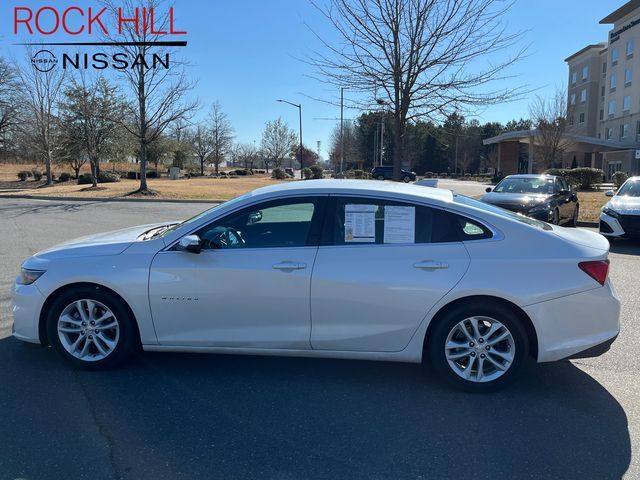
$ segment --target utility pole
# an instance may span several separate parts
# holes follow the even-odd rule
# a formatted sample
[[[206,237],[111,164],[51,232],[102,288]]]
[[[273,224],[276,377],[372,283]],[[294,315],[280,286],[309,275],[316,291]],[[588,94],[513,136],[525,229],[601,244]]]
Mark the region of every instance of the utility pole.
[[[344,87],[341,87],[341,99],[340,122],[340,173],[343,173],[344,163],[344,137],[343,133],[344,127],[343,123],[344,93]]]
[[[282,103],[286,103],[299,109],[299,141],[300,139],[299,148],[300,175],[301,180],[304,178],[303,173],[303,149],[302,126],[302,105],[293,103],[283,99],[279,99],[275,101]]]
[[[383,164],[384,135],[384,116],[383,119],[381,123],[380,152],[380,166],[384,165]]]

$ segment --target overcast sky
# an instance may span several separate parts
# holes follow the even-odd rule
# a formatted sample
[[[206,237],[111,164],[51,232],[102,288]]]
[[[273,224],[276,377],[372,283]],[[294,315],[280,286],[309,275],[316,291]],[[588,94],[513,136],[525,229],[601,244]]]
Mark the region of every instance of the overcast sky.
[[[238,141],[259,142],[265,121],[281,116],[298,132],[298,109],[274,101],[280,97],[303,105],[304,143],[315,150],[317,141],[322,141],[322,153],[325,157],[330,134],[339,116],[338,108],[314,99],[336,100],[340,93],[309,77],[311,68],[301,60],[321,47],[308,26],[330,41],[333,34],[322,17],[307,0],[252,0],[248,1],[194,0],[175,0],[176,27],[187,32],[188,46],[179,51],[192,64],[188,74],[199,81],[194,93],[206,108],[217,99],[232,120]],[[624,0],[518,0],[506,19],[509,31],[525,31],[523,44],[530,44],[529,55],[511,72],[519,76],[509,82],[528,85],[542,95],[550,95],[555,87],[565,84],[568,76],[564,59],[587,44],[605,41],[610,27],[598,24],[599,20],[624,3]],[[97,7],[99,3],[88,1],[35,1],[1,0],[0,19],[0,52],[9,59],[24,57],[23,48],[12,44],[39,38],[13,34],[13,8],[27,5],[34,9],[44,5]],[[528,98],[520,101],[488,108],[478,116],[480,121],[506,121],[528,115]],[[65,35],[53,35],[39,40],[78,40]],[[346,117],[357,116],[358,112],[346,112]]]

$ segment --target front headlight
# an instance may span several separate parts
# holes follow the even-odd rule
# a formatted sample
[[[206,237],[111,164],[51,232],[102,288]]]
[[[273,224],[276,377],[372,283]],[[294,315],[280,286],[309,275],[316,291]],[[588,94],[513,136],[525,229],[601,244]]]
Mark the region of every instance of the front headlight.
[[[18,283],[24,285],[30,285],[34,283],[37,279],[45,273],[45,271],[39,270],[33,270],[29,269],[21,268],[21,274]]]
[[[620,218],[620,214],[609,207],[604,207],[602,210],[602,212],[612,217],[616,218]]]
[[[542,212],[547,212],[549,211],[549,207],[545,204],[541,204],[532,208],[529,210],[529,214],[537,213]]]

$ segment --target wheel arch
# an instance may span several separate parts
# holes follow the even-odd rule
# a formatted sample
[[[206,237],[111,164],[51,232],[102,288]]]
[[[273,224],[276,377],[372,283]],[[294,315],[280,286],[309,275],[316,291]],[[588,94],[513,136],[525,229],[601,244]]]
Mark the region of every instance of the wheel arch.
[[[39,337],[41,345],[51,345],[47,333],[47,314],[54,301],[62,295],[69,291],[79,288],[94,288],[110,294],[120,301],[129,314],[133,321],[133,325],[135,332],[137,345],[141,345],[141,338],[138,323],[134,313],[128,303],[122,296],[112,289],[98,283],[86,282],[78,282],[65,285],[60,287],[51,293],[46,299],[40,311],[38,329]]]
[[[530,318],[523,309],[512,302],[503,298],[487,295],[476,295],[458,298],[443,306],[438,310],[429,323],[423,341],[423,362],[426,357],[425,354],[428,340],[434,326],[443,316],[453,309],[461,305],[466,305],[476,303],[481,305],[489,303],[498,304],[510,310],[515,314],[522,324],[527,335],[529,350],[529,355],[536,359],[538,356],[538,340],[535,328]]]

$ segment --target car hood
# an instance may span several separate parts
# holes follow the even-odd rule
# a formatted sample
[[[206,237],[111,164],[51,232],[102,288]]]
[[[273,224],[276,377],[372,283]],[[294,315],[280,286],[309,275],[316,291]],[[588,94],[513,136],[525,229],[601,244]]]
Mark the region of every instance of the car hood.
[[[125,250],[145,232],[160,226],[167,225],[167,222],[144,225],[77,238],[57,245],[37,253],[34,257],[44,259],[62,258],[84,256],[93,256],[116,255],[121,253]]]
[[[532,194],[523,194],[503,193],[491,192],[486,194],[482,198],[483,202],[508,209],[527,210],[544,203],[548,201],[550,195]]]
[[[621,214],[628,215],[640,215],[640,197],[622,196],[615,196],[604,206],[612,209],[617,212]]]

